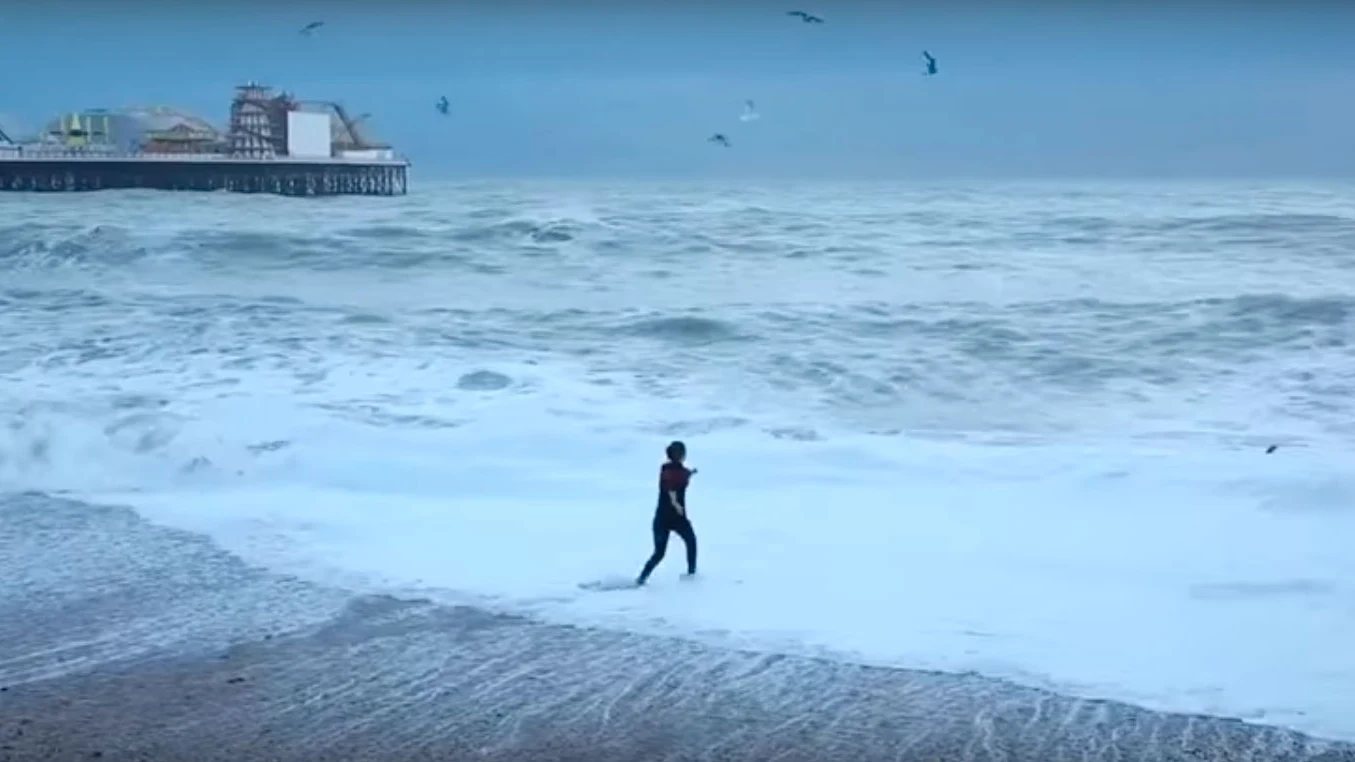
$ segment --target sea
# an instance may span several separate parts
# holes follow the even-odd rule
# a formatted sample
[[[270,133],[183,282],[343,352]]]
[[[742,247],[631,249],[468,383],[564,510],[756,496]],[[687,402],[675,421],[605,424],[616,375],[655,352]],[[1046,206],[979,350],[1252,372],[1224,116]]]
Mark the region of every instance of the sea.
[[[415,182],[408,197],[313,199],[137,191],[0,197],[0,501],[39,511],[46,500],[131,507],[146,522],[200,535],[253,566],[344,589],[426,597],[553,622],[888,667],[972,673],[1081,696],[1278,725],[1331,739],[1355,739],[1355,183],[1241,180],[1224,182],[760,183],[549,181]],[[646,558],[664,446],[685,441],[694,475],[687,502],[699,541],[699,575],[687,581],[678,538],[647,587],[597,592],[580,585],[633,578]],[[81,550],[46,537],[52,567],[77,563]],[[130,542],[110,523],[106,543]]]

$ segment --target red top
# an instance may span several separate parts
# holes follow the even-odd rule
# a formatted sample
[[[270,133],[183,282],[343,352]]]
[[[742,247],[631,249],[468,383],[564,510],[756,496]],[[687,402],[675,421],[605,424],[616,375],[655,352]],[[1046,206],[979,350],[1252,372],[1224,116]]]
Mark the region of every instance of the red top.
[[[688,485],[691,473],[684,465],[669,461],[663,464],[660,473],[660,489],[665,492],[677,490],[682,492]]]
[[[670,495],[675,493],[678,502],[685,507],[686,502],[685,493],[690,477],[690,471],[681,464],[669,461],[661,467],[658,499],[656,509],[658,516],[673,515],[677,510]]]

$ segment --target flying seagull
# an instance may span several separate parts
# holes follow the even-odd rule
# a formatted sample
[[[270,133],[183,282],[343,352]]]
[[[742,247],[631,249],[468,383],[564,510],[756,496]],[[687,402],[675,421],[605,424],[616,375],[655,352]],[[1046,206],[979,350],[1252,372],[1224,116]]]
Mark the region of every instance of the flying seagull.
[[[444,94],[435,105],[438,112],[445,116],[449,111],[449,101]]]
[[[300,34],[307,36],[311,36],[312,32],[324,25],[324,21],[313,21],[300,30]]]
[[[805,23],[816,24],[820,24],[825,23],[823,19],[819,17],[803,11],[796,10],[794,11],[788,11],[786,15],[798,17]]]
[[[756,120],[760,118],[760,114],[755,110],[755,106],[753,100],[746,100],[743,113],[739,117],[741,121],[747,122]]]
[[[1266,454],[1271,454],[1275,452],[1278,446],[1278,445],[1273,444],[1266,448]]]
[[[711,136],[707,141],[720,144],[727,148],[731,146],[728,140],[723,134],[718,133]]]
[[[926,59],[926,69],[925,76],[932,76],[937,74],[937,63],[935,58],[928,52],[924,50],[923,55]]]

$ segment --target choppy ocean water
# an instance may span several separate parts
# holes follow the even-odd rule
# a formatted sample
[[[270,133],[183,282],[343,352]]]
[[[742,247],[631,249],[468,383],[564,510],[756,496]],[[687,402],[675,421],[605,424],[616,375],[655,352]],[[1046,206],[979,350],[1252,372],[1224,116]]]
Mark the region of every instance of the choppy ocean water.
[[[1281,724],[1328,737],[1355,738],[1355,557],[1347,551],[1355,520],[1355,352],[1355,185],[1101,184],[727,186],[527,183],[431,186],[403,199],[302,200],[210,194],[5,195],[0,236],[0,482],[6,492],[33,490],[134,507],[152,521],[202,532],[251,563],[350,587],[431,594],[561,621],[878,664],[977,672],[1094,696]],[[579,592],[579,581],[634,573],[648,552],[648,523],[662,444],[681,436],[700,470],[689,498],[702,546],[703,580],[679,587],[671,559],[647,590],[609,596]]]

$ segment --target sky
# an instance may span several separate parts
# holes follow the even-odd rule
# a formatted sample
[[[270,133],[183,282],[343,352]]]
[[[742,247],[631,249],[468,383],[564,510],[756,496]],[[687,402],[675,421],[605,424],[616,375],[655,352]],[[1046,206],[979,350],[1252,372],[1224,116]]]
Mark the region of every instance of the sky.
[[[310,99],[339,101],[355,113],[370,112],[373,133],[410,158],[423,177],[701,177],[925,179],[1001,177],[1351,177],[1355,167],[1355,2],[1197,2],[978,2],[697,0],[544,2],[431,0],[251,2],[113,0],[43,3],[0,0],[0,123],[9,133],[34,128],[58,113],[83,108],[166,103],[224,124],[233,86],[254,79]],[[738,120],[745,99],[754,100],[762,118],[749,124]],[[800,7],[826,19],[810,26],[784,14]],[[938,57],[939,76],[922,77],[924,48]],[[312,19],[326,22],[312,38],[296,32]],[[452,102],[446,118],[433,109],[442,94]],[[706,141],[717,131],[729,137],[729,149]]]

